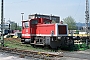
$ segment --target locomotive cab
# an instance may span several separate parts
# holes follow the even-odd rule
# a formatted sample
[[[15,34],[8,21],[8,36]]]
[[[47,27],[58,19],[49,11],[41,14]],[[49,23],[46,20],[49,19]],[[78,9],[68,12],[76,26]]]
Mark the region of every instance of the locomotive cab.
[[[31,39],[31,37],[34,37],[32,35],[34,34],[35,36],[36,32],[35,34],[36,30],[34,29],[37,29],[37,25],[44,24],[50,24],[51,22],[51,20],[43,18],[35,18],[30,20],[24,21],[22,21],[22,38],[21,42],[26,43],[30,43]]]

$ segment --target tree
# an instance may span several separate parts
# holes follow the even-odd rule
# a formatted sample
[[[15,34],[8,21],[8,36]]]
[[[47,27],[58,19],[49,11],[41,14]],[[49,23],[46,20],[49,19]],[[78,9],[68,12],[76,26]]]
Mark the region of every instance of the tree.
[[[18,25],[16,24],[18,23],[12,23],[11,26],[12,31],[13,30],[17,30],[21,31],[21,27]]]
[[[55,20],[52,20],[52,23],[56,23]]]
[[[18,24],[13,21],[9,20],[8,19],[7,24],[9,24],[9,29],[13,30],[17,30],[21,31],[21,29],[22,27],[18,25],[20,24],[16,25]]]
[[[72,17],[70,16],[67,17],[63,19],[64,20],[62,21],[68,25],[68,29],[71,30],[75,30],[76,28],[76,23]]]
[[[23,27],[18,25],[17,28],[17,30],[21,31],[22,28]]]
[[[11,23],[11,30],[17,30],[17,23]]]

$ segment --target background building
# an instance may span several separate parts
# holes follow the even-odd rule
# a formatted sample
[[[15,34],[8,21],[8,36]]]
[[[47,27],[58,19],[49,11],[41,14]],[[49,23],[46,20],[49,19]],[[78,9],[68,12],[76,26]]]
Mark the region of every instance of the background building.
[[[10,20],[5,21],[7,22],[4,22],[3,28],[4,26],[3,30],[3,34],[6,35],[9,33],[11,33],[15,31],[13,30],[17,30],[17,23],[14,22]],[[1,24],[0,26],[1,27]],[[1,32],[0,33],[1,35]],[[1,31],[1,29],[0,30]]]
[[[33,15],[29,15],[29,19],[38,18],[46,18],[52,20],[52,23],[59,23],[60,21],[60,17],[58,16],[48,15],[36,14],[31,14]]]

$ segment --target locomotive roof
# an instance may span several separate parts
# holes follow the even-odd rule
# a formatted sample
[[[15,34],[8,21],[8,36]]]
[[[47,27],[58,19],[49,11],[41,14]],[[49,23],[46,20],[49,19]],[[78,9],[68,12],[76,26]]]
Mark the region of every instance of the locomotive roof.
[[[33,20],[44,20],[42,21],[47,20],[52,21],[52,20],[45,18],[33,18],[35,19],[23,20],[23,22],[25,22]]]

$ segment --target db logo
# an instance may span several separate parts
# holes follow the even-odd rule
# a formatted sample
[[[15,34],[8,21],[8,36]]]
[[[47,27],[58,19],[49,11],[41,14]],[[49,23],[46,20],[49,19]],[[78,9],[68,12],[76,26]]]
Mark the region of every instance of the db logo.
[[[26,33],[28,33],[28,29],[26,29]]]

